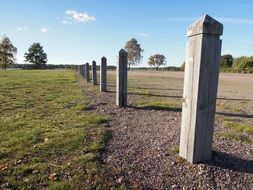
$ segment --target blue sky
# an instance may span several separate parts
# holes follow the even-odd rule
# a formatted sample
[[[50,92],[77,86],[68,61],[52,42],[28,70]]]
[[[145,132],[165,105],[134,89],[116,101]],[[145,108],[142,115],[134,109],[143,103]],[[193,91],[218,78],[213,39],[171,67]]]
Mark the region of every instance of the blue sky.
[[[138,40],[144,50],[143,59],[141,66],[147,66],[147,61],[149,56],[156,53],[164,54],[167,58],[167,66],[177,66],[181,65],[185,58],[185,50],[187,38],[186,33],[187,27],[204,14],[208,14],[224,24],[224,33],[222,37],[223,42],[222,53],[229,53],[234,56],[249,55],[253,55],[253,0],[188,0],[166,1],[168,0],[55,0],[1,0],[0,13],[0,36],[7,35],[18,49],[17,59],[19,63],[23,62],[23,56],[30,45],[34,42],[40,42],[48,56],[49,63],[56,64],[81,64],[95,60],[99,63],[102,56],[107,56],[109,65],[116,65],[118,51],[125,46],[125,43],[134,36]]]

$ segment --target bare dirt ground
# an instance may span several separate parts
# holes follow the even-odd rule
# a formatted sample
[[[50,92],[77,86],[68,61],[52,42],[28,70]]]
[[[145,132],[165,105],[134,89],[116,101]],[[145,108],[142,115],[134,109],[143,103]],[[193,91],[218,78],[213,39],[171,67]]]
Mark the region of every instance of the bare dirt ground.
[[[181,119],[181,101],[183,90],[183,73],[177,72],[129,72],[129,83],[128,92],[129,108],[117,108],[115,105],[115,76],[114,72],[108,72],[108,92],[102,93],[98,91],[98,86],[92,86],[91,83],[85,85],[87,94],[91,97],[92,103],[90,106],[90,111],[113,116],[109,126],[112,136],[102,157],[106,169],[105,178],[115,187],[134,189],[246,189],[244,190],[253,189],[253,152],[252,135],[244,131],[236,131],[226,126],[230,123],[239,123],[241,125],[253,126],[253,75],[240,75],[222,74],[220,78],[214,139],[213,146],[213,159],[208,162],[193,165],[188,163],[178,156],[178,149]],[[162,109],[155,105],[159,104],[168,103],[173,107],[168,106]],[[239,134],[243,137],[241,140],[225,134],[234,134]]]

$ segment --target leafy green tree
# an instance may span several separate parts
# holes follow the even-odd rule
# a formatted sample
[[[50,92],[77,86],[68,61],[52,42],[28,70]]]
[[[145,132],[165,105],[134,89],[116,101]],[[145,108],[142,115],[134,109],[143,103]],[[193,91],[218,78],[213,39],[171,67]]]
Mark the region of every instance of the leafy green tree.
[[[157,67],[156,68],[157,71],[158,69],[161,65],[165,65],[166,63],[166,57],[164,55],[160,54],[156,54],[154,55],[149,57],[149,59],[148,64],[151,66]]]
[[[185,63],[184,61],[180,68],[180,71],[184,71],[185,69]]]
[[[140,63],[143,57],[142,54],[144,50],[141,47],[141,46],[135,38],[133,38],[127,42],[125,46],[125,50],[127,51],[128,55],[128,64],[129,70],[131,66]]]
[[[253,56],[250,57],[246,56],[243,56],[239,57],[235,59],[233,67],[237,70],[247,70],[253,67]]]
[[[156,66],[155,65],[155,60],[153,55],[149,57],[149,59],[148,63],[150,67]]]
[[[15,58],[16,52],[17,54],[17,49],[12,43],[8,37],[4,36],[0,42],[0,65],[2,69],[6,70],[7,66],[13,64],[15,64],[16,59]]]
[[[220,64],[220,68],[222,69],[231,68],[233,64],[234,60],[233,56],[229,54],[226,54],[221,56]]]
[[[25,61],[28,62],[35,64],[35,67],[38,69],[42,69],[45,65],[47,62],[47,55],[44,51],[43,48],[44,47],[39,44],[41,43],[33,43],[30,48],[29,48],[27,53],[25,53]]]

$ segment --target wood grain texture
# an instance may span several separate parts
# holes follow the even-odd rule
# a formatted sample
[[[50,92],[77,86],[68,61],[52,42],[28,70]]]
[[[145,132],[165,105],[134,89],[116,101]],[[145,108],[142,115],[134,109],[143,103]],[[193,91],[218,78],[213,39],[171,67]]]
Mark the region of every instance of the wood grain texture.
[[[221,40],[219,39],[219,35],[202,34],[191,36],[189,37],[185,70],[184,87],[181,131],[180,138],[180,156],[193,163],[209,160],[211,159],[213,135],[216,104],[219,73],[219,66],[221,51]],[[198,23],[196,26],[200,26]],[[217,22],[215,22],[216,26]]]
[[[92,79],[93,85],[97,85],[97,68],[96,63],[94,60],[92,63]]]
[[[90,72],[89,69],[90,71],[89,67],[89,63],[86,63],[85,68],[85,77],[87,82],[90,82]]]
[[[121,49],[119,53],[119,54],[116,73],[116,105],[120,107],[126,107],[127,105],[127,66],[128,64],[127,53],[125,50]]]
[[[101,60],[100,73],[100,91],[101,91],[105,92],[107,89],[107,59],[104,57],[103,56]]]

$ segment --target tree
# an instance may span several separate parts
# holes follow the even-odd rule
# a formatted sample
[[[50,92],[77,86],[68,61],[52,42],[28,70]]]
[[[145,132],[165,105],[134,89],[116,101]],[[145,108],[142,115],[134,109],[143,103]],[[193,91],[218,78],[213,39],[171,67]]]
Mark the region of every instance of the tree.
[[[149,59],[148,64],[151,66],[157,67],[156,68],[157,71],[158,69],[161,65],[165,65],[166,63],[166,57],[164,55],[160,54],[156,54],[154,55],[149,57]]]
[[[33,43],[30,48],[29,48],[27,53],[25,53],[25,56],[24,56],[26,60],[24,61],[29,62],[35,64],[35,67],[38,69],[42,69],[45,65],[47,62],[47,55],[44,51],[43,48],[44,47],[39,44],[41,43]]]
[[[184,71],[185,69],[185,63],[184,61],[180,68],[180,71]]]
[[[15,58],[16,52],[17,54],[17,49],[12,43],[8,37],[4,36],[1,41],[0,44],[0,65],[2,68],[2,69],[6,70],[7,66],[13,64],[15,64],[16,59]]]
[[[143,57],[142,54],[144,50],[142,49],[141,48],[140,44],[138,42],[135,38],[133,38],[127,42],[125,46],[125,50],[127,51],[128,55],[128,64],[129,70],[131,66],[140,63]]]
[[[150,56],[149,59],[148,63],[150,67],[155,66],[155,61],[154,56]]]
[[[253,67],[253,56],[250,57],[246,56],[243,56],[236,58],[234,62],[233,67],[238,70],[247,70]]]
[[[225,54],[227,55],[223,55],[221,56],[220,65],[221,70],[222,69],[231,68],[233,64],[234,60],[233,56],[229,54]]]

